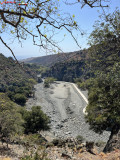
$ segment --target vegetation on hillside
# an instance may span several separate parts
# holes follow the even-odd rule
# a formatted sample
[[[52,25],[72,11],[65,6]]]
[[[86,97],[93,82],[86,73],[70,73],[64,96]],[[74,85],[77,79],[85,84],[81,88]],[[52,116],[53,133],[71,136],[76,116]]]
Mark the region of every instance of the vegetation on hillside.
[[[56,79],[52,77],[47,77],[44,81],[44,87],[49,88],[51,83],[54,83],[52,82],[56,81]]]
[[[57,63],[50,68],[50,69],[45,72],[47,73],[43,73],[42,76],[53,77],[60,81],[68,81],[73,82],[75,78],[77,78],[81,76],[81,77],[84,76],[85,72],[85,62],[84,60],[78,61],[73,60],[69,62]]]
[[[24,110],[21,112],[25,121],[24,127],[25,129],[25,133],[36,133],[41,130],[47,130],[51,129],[49,127],[49,123],[50,121],[46,114],[45,115],[43,111],[42,111],[40,106],[33,106],[31,110],[32,111],[28,111]]]
[[[120,25],[120,13],[117,9],[113,14],[108,15],[105,20],[101,23],[99,22],[95,27],[95,28],[90,37],[92,39],[90,40],[92,47],[90,48],[91,62],[90,61],[92,70],[94,70],[96,76],[94,80],[92,85],[89,90],[89,104],[87,108],[87,113],[89,114],[85,117],[89,123],[91,128],[95,131],[101,133],[105,130],[111,130],[111,135],[109,140],[105,148],[105,151],[110,151],[116,148],[120,149],[120,139],[119,135],[120,127],[120,77]],[[114,145],[114,141],[115,137],[118,137],[116,141]]]
[[[43,113],[40,106],[36,106],[32,107],[32,110],[28,111],[24,108],[18,105],[10,100],[5,93],[0,93],[0,137],[1,141],[6,142],[8,145],[13,139],[15,140],[16,135],[23,135],[23,133],[36,133],[41,130],[48,130],[49,128],[49,119],[46,114]]]
[[[21,63],[21,66],[14,61],[11,57],[7,58],[4,55],[0,54],[0,88],[0,92],[7,93],[8,97],[13,101],[21,105],[24,105],[28,97],[32,96],[33,92],[33,88],[36,83],[37,79],[37,74],[39,74],[40,73],[39,68],[40,70],[40,66],[35,65],[31,65],[27,64],[23,65]]]
[[[28,65],[23,65],[23,67],[18,64],[16,64],[14,60],[11,57],[7,58],[1,54],[0,55],[0,106],[0,138],[2,142],[10,143],[13,139],[16,141],[15,139],[16,135],[23,135],[23,133],[27,133],[27,135],[30,131],[31,133],[35,133],[41,130],[45,130],[49,129],[49,120],[46,114],[43,113],[39,105],[32,108],[32,110],[28,111],[23,107],[20,107],[25,104],[28,97],[32,96],[33,92],[34,85],[36,84],[37,80],[37,74],[40,74],[40,66],[32,65],[26,64]]]

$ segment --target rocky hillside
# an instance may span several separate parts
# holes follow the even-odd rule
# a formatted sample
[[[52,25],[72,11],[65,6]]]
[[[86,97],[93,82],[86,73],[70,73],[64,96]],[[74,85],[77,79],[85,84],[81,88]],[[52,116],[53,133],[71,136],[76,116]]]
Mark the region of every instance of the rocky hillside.
[[[87,56],[87,51],[77,51],[73,52],[67,53],[56,54],[39,57],[36,57],[30,58],[23,60],[22,61],[26,63],[33,63],[38,64],[49,67],[55,64],[55,63],[67,61],[76,60],[81,60],[81,58],[86,58]]]
[[[43,139],[42,141],[45,141],[43,146],[43,142],[40,146],[40,141],[37,141],[35,135],[34,138],[31,134],[31,136],[23,137],[23,142],[25,138],[29,139],[28,138],[32,137],[31,142],[30,140],[25,142],[24,143],[23,145],[14,144],[14,145],[9,144],[9,148],[5,150],[6,146],[5,142],[4,145],[4,149],[3,146],[0,142],[0,149],[1,147],[0,154],[0,160],[72,160],[70,159],[75,160],[120,160],[120,150],[116,150],[110,153],[104,154],[106,153],[100,152],[99,153],[96,145],[94,145],[91,149],[90,146],[91,143],[81,143],[77,142],[72,139],[60,140],[54,139],[54,140],[50,142],[45,139],[41,137],[39,140],[42,138]],[[36,141],[37,143],[38,144],[33,143],[33,141]]]

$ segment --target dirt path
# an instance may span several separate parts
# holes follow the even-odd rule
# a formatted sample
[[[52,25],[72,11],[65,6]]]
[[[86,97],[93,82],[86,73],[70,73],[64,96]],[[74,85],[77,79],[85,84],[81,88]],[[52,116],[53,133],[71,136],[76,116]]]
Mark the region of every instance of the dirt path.
[[[48,89],[44,88],[42,83],[35,85],[35,98],[30,98],[26,104],[27,109],[29,109],[34,105],[39,105],[41,106],[43,111],[50,117],[51,121],[51,132],[54,136],[59,137],[65,138],[70,137],[75,137],[78,135],[82,135],[86,140],[91,141],[105,141],[105,143],[108,139],[109,135],[109,133],[105,131],[103,135],[99,135],[90,130],[89,129],[89,125],[85,122],[83,110],[86,107],[87,103],[87,99],[85,95],[87,95],[87,91],[80,91],[80,93],[78,93],[79,91],[74,84],[66,82],[54,82],[56,83],[50,85],[52,86]]]

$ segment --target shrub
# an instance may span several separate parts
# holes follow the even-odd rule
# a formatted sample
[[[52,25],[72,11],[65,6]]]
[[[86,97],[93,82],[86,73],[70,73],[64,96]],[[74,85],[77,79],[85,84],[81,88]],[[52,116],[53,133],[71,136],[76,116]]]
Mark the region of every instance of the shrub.
[[[51,160],[47,158],[47,155],[44,151],[40,154],[39,155],[36,151],[36,153],[29,156],[30,155],[27,155],[20,160]]]
[[[102,141],[99,141],[94,144],[98,147],[103,147],[106,143]]]
[[[82,143],[85,139],[80,135],[79,134],[76,138],[78,143]]]
[[[22,94],[21,94],[17,93],[19,94],[15,94],[14,98],[15,102],[21,105],[24,105],[26,102],[26,97]]]
[[[56,79],[52,77],[47,77],[44,82],[44,87],[48,88],[52,82],[53,83],[55,80],[56,82]]]
[[[49,128],[49,123],[50,121],[47,115],[42,111],[40,106],[33,106],[31,111],[24,111],[23,116],[23,117],[25,121],[25,133],[36,133],[41,130],[49,130],[50,126]]]
[[[49,88],[50,86],[49,82],[45,80],[44,82],[44,86],[45,88]]]

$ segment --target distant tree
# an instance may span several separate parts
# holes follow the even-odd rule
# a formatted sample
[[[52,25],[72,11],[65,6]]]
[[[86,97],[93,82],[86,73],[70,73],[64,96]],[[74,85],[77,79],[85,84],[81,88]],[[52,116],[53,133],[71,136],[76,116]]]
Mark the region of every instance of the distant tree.
[[[105,21],[97,25],[91,35],[91,40],[90,40],[92,47],[91,45],[90,51],[92,59],[91,63],[91,67],[93,67],[95,72],[96,72],[96,77],[94,81],[93,79],[92,87],[90,87],[89,94],[89,103],[87,107],[87,114],[86,118],[90,125],[90,128],[94,130],[96,132],[101,133],[105,130],[110,130],[111,134],[104,151],[110,151],[116,148],[120,148],[120,62],[120,28],[120,13],[117,9],[114,13],[107,16],[106,17]]]
[[[45,88],[49,88],[50,86],[49,82],[48,81],[44,81],[44,86]]]
[[[56,79],[52,77],[47,77],[44,82],[44,87],[48,88],[52,82],[53,83],[55,80],[56,82]]]

